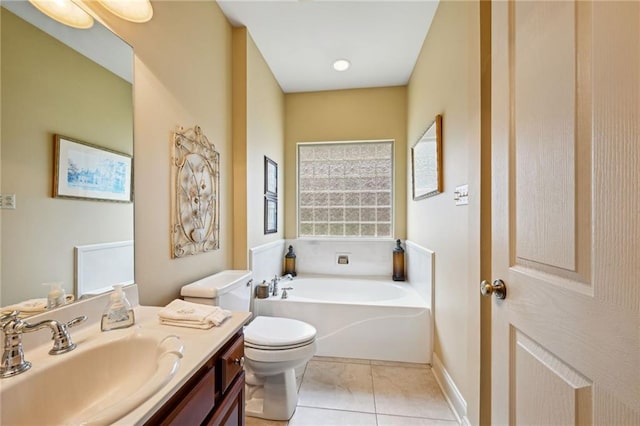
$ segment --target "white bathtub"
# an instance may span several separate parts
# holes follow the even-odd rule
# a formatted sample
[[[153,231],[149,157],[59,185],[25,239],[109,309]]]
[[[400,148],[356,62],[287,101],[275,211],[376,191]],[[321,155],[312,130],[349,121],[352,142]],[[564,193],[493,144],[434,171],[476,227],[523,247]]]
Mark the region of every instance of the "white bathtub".
[[[317,330],[317,355],[326,356],[423,363],[431,363],[431,313],[425,300],[407,283],[395,282],[389,279],[377,277],[366,278],[338,276],[310,276],[280,281],[280,288],[293,287],[288,292],[289,298],[272,297],[265,299],[255,299],[254,310],[257,315],[277,316],[298,319],[313,325]]]

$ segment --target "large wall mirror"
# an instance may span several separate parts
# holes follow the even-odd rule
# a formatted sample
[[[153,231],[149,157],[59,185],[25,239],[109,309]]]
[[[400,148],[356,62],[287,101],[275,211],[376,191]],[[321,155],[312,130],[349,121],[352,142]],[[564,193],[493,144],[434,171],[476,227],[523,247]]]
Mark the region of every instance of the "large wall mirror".
[[[2,195],[15,194],[15,208],[2,208],[0,223],[1,249],[0,306],[12,305],[30,299],[45,298],[49,290],[42,283],[60,282],[66,293],[78,297],[76,286],[76,247],[111,247],[128,241],[130,254],[122,258],[122,252],[102,258],[128,264],[133,278],[133,204],[79,199],[53,198],[55,135],[61,135],[129,156],[133,156],[133,116],[132,93],[133,49],[97,22],[88,30],[72,29],[49,19],[25,1],[2,2],[0,10],[1,26],[1,124],[0,155],[1,189]],[[98,266],[115,269],[119,267],[99,262]],[[88,255],[88,262],[96,260]]]
[[[411,150],[413,200],[419,200],[433,196],[443,192],[442,147],[442,115],[437,115],[435,119],[417,142],[413,146]]]

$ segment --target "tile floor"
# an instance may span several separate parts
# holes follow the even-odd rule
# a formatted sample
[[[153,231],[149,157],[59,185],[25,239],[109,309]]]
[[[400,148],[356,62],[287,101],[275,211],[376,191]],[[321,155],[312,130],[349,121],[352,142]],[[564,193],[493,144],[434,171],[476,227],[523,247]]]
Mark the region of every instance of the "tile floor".
[[[290,421],[271,421],[249,417],[246,418],[246,426],[387,426],[454,426],[458,424],[433,376],[429,365],[321,357],[314,357],[307,365],[301,378],[298,405],[296,411]]]

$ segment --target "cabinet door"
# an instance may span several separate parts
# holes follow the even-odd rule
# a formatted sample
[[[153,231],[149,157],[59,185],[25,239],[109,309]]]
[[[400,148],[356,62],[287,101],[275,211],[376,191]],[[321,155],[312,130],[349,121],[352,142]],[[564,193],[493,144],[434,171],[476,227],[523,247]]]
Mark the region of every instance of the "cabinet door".
[[[175,409],[162,421],[161,425],[194,425],[199,424],[204,420],[214,404],[215,398],[215,369],[211,368],[185,397]]]
[[[218,406],[212,416],[207,423],[208,426],[245,426],[245,375],[242,371],[228,390],[224,398],[219,402]]]

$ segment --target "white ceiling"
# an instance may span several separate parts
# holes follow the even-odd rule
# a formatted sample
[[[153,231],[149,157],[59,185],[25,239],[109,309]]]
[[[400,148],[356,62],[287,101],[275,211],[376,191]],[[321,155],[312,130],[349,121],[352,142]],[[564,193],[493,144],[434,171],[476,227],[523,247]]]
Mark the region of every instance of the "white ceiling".
[[[360,0],[356,1],[338,0],[217,0],[221,8],[233,26],[246,26],[251,36],[285,93],[403,85],[407,83],[437,7],[438,0]],[[342,57],[351,61],[351,68],[343,72],[334,71],[331,64]]]

